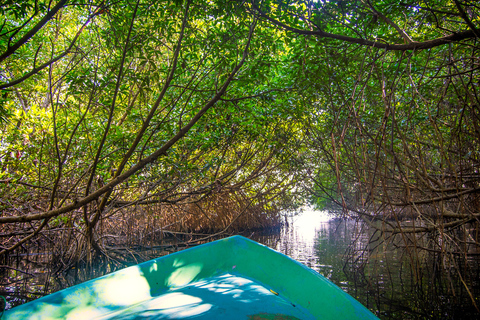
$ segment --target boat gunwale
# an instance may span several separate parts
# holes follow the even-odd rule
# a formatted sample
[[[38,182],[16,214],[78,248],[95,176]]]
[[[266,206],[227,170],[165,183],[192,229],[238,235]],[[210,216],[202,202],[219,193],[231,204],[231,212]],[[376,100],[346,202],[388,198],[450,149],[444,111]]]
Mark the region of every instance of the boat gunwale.
[[[316,318],[336,319],[340,318],[359,319],[379,319],[360,303],[322,275],[293,259],[283,254],[247,238],[237,235],[189,248],[116,271],[111,273],[56,292],[6,311],[4,316],[5,320],[15,319],[14,314],[23,314],[41,306],[47,305],[52,306],[52,301],[67,301],[69,296],[79,294],[82,298],[92,294],[100,298],[96,302],[98,309],[103,307],[101,299],[105,289],[100,287],[102,283],[109,283],[113,280],[122,282],[128,283],[131,276],[138,277],[144,277],[147,283],[134,303],[141,303],[164,292],[190,284],[203,279],[228,273],[246,278],[262,284],[266,288],[290,301],[293,305],[305,309]],[[69,306],[60,304],[59,308],[64,308],[70,312]],[[110,310],[114,313],[123,306]]]

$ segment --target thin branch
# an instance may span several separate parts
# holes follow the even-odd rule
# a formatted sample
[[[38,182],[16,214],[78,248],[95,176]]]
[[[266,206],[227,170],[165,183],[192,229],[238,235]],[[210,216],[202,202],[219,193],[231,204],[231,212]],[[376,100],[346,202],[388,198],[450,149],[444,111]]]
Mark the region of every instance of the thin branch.
[[[391,20],[380,12],[376,10],[373,6],[370,1],[367,1],[367,3],[370,8],[374,14],[378,16],[383,20],[389,25],[393,27],[401,36],[407,43],[411,43],[414,42],[407,33]]]
[[[5,265],[0,265],[0,269],[8,269],[16,271],[22,273],[32,276],[36,276],[33,274],[28,272],[15,268]]]
[[[46,218],[45,218],[43,222],[41,224],[33,233],[19,241],[15,244],[12,246],[1,251],[0,252],[0,256],[6,253],[7,252],[12,251],[20,246],[38,234],[47,224],[50,218],[50,217]]]
[[[474,193],[478,193],[480,192],[480,188],[474,188],[459,192],[458,192],[454,194],[437,197],[423,200],[416,201],[400,202],[390,203],[390,205],[395,206],[408,206],[413,204],[417,205],[422,204],[429,204],[446,200],[457,198],[461,196]],[[381,200],[376,197],[374,198],[377,200]]]
[[[70,53],[71,53],[73,47],[81,34],[85,28],[97,14],[92,14],[88,19],[77,32],[74,38],[71,42],[68,48],[62,53],[53,58],[37,67],[35,67],[29,72],[25,74],[21,77],[17,79],[4,84],[0,84],[0,90],[14,86],[24,81],[42,70],[58,61]]]

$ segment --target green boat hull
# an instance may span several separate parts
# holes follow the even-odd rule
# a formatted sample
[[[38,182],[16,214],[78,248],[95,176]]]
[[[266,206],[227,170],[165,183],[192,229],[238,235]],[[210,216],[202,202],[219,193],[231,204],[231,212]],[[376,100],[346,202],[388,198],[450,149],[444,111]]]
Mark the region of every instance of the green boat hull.
[[[49,295],[6,311],[3,320],[21,319],[223,319],[378,319],[368,309],[327,279],[298,262],[269,248],[241,236],[235,236],[188,249],[121,270]]]

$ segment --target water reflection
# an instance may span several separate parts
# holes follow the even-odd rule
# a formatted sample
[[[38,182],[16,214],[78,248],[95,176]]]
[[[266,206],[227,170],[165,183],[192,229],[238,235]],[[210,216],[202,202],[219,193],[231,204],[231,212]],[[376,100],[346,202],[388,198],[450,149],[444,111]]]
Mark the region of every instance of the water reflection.
[[[318,256],[316,246],[317,242],[332,239],[329,228],[335,225],[336,220],[326,212],[322,212],[310,210],[306,210],[299,215],[295,215],[288,217],[288,224],[283,227],[279,232],[273,233],[255,232],[250,237],[251,239],[266,245],[304,264],[322,274],[328,278],[331,278],[326,274],[321,271],[333,268],[332,266],[323,264]]]
[[[251,238],[291,257],[315,270],[332,281],[383,319],[478,319],[480,315],[471,302],[471,294],[479,302],[480,286],[474,287],[471,291],[467,292],[455,270],[445,270],[437,255],[429,252],[423,252],[413,259],[403,247],[399,238],[386,240],[379,234],[360,221],[335,219],[324,212],[308,210],[298,216],[290,217],[288,225],[277,233],[254,233]],[[478,270],[471,270],[474,277],[479,275]]]

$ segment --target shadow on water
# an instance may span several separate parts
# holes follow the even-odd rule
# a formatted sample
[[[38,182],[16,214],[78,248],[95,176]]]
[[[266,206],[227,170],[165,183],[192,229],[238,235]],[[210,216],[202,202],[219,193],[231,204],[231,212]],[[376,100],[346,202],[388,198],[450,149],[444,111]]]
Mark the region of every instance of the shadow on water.
[[[371,231],[366,224],[352,220],[341,220],[330,217],[325,212],[305,211],[299,216],[291,217],[288,226],[276,233],[254,233],[251,238],[291,257],[315,270],[336,284],[371,310],[382,319],[480,319],[480,315],[471,302],[470,293],[479,303],[480,299],[480,278],[479,257],[470,265],[477,266],[469,270],[469,274],[460,279],[456,270],[446,270],[439,254],[434,252],[421,252],[420,256],[412,258],[397,239],[386,244],[380,241],[378,235]],[[467,291],[462,283],[467,276],[473,284],[473,290]]]

